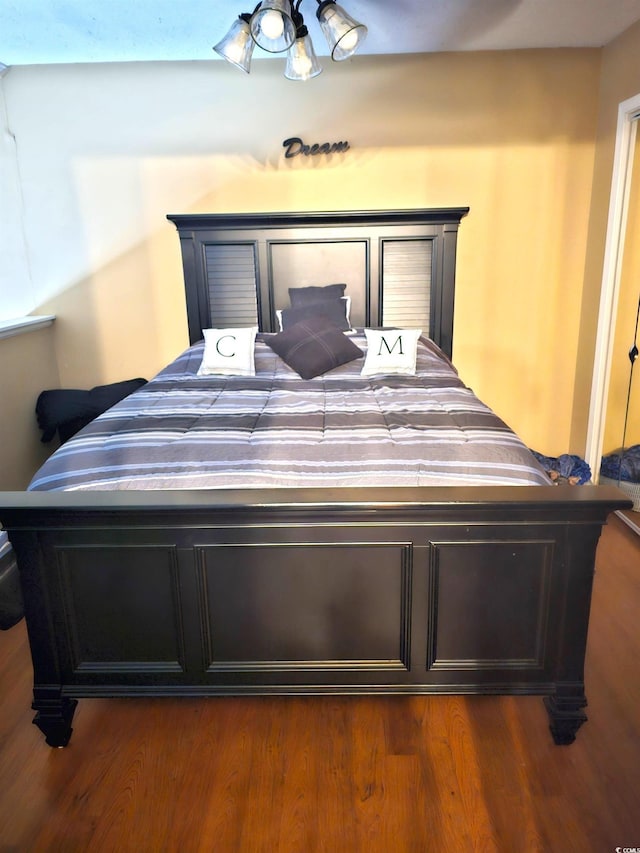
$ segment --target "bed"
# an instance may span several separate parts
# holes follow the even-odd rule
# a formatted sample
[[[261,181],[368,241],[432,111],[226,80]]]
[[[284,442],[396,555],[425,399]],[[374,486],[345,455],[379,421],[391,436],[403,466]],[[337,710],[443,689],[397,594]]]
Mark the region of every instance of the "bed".
[[[179,232],[191,346],[146,385],[97,418],[49,458],[26,492],[0,493],[0,517],[17,557],[34,670],[34,721],[52,747],[69,743],[75,706],[81,697],[368,694],[537,694],[544,698],[555,743],[571,743],[585,718],[584,663],[596,545],[608,514],[631,504],[617,488],[554,486],[518,437],[466,387],[451,363],[457,234],[466,209],[169,216]],[[352,357],[322,374],[304,380],[274,346],[286,336],[279,328],[293,291],[332,284],[343,286],[337,301],[349,300],[348,328],[338,334]],[[204,372],[204,329],[255,329],[253,374],[233,375]],[[417,327],[414,372],[362,375],[378,332]]]

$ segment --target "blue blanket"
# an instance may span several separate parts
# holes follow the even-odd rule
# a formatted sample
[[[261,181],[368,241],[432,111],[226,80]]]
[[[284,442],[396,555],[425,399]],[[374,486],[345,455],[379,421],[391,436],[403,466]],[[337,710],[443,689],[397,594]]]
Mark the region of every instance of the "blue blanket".
[[[625,449],[619,449],[614,452],[603,457],[600,471],[601,475],[614,480],[619,480],[627,482],[640,483],[640,445],[635,445]]]

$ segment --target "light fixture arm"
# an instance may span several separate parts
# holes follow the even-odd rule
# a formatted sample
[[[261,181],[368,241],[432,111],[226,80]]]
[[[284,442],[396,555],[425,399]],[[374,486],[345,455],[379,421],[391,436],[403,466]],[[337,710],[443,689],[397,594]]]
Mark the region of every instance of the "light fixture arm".
[[[304,22],[303,16],[299,10],[302,0],[296,0],[298,1],[292,4],[292,19],[296,28],[296,38],[300,38],[308,35],[308,30]]]

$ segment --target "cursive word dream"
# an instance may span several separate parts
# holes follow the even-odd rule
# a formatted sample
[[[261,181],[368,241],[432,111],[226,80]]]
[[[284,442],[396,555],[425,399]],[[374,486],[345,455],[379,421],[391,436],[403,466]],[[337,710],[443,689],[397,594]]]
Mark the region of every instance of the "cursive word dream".
[[[349,150],[350,146],[348,141],[343,141],[331,143],[328,142],[321,144],[306,145],[300,137],[292,137],[284,140],[283,145],[285,149],[285,158],[292,158],[301,154],[305,156],[314,156],[322,154],[329,155],[329,154],[343,152]]]

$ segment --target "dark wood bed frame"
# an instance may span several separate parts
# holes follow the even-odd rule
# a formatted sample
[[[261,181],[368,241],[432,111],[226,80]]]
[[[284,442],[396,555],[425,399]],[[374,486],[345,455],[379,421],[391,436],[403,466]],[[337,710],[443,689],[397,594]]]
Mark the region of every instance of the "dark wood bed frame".
[[[618,489],[606,487],[475,487],[436,488],[0,493],[0,520],[9,533],[18,560],[34,671],[34,720],[51,746],[66,746],[78,697],[276,694],[537,694],[544,696],[555,743],[570,743],[585,718],[584,664],[596,546],[608,514],[631,503]],[[354,298],[353,325],[381,324],[386,277],[386,241],[428,241],[430,250],[431,336],[451,354],[457,229],[466,208],[447,210],[289,214],[170,216],[180,234],[191,341],[212,323],[211,295],[226,273],[211,246],[230,248],[232,285],[237,287],[235,253],[239,245],[240,278],[253,276],[257,289],[256,312],[262,328],[270,331],[286,285],[330,283],[339,267]]]

